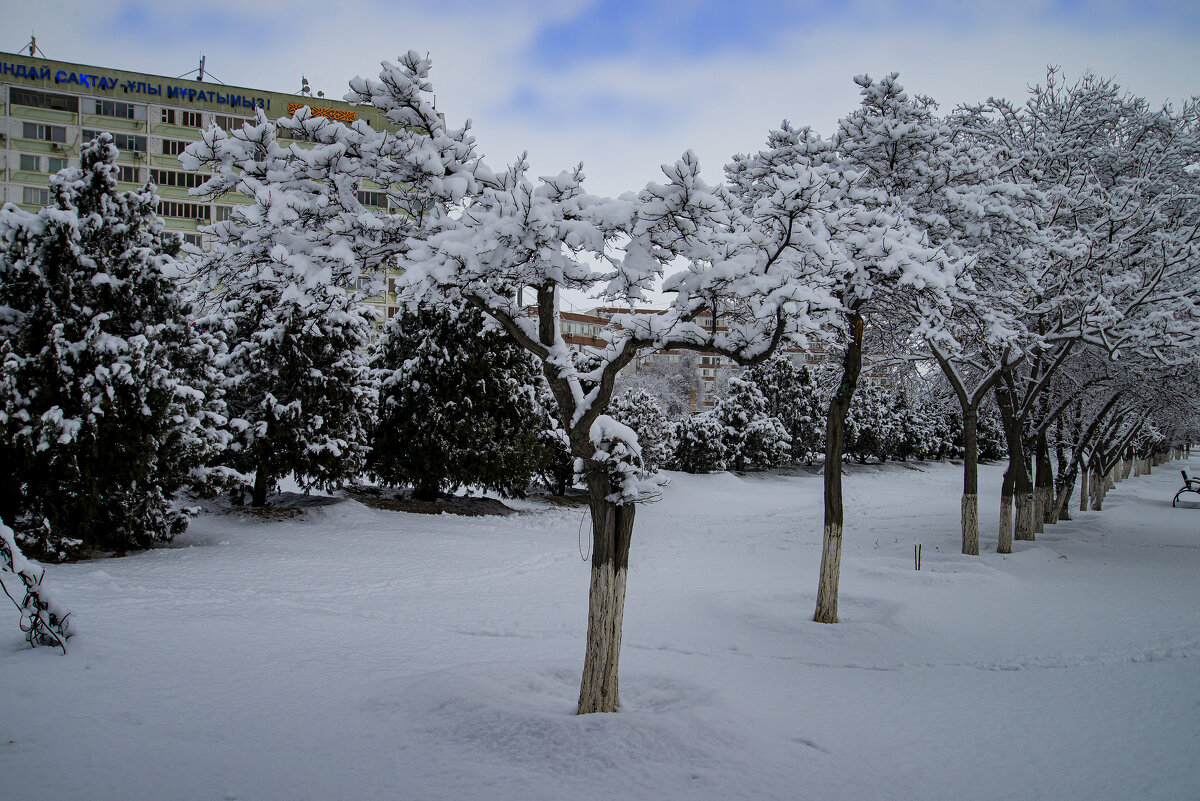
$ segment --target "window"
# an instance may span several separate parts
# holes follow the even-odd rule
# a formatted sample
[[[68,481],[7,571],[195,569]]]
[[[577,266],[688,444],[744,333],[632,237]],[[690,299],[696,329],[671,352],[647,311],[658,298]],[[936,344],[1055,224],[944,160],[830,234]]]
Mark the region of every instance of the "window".
[[[202,116],[201,112],[195,111],[180,111],[180,125],[187,127],[198,128],[202,127]]]
[[[207,222],[210,218],[210,211],[208,206],[200,204],[171,201],[162,201],[158,204],[157,213],[161,216],[196,220]]]
[[[24,154],[20,154],[19,161],[19,170],[26,171],[41,172],[44,163],[46,167],[46,172],[52,173],[56,173],[66,168],[69,164],[69,160],[65,158],[50,157],[46,157],[43,162],[43,157]]]
[[[357,194],[359,202],[365,206],[384,207],[387,201],[385,193],[374,191],[359,191]]]
[[[121,165],[117,165],[117,180],[122,182],[133,183],[139,183],[139,169],[135,166]]]
[[[184,243],[198,248],[202,248],[202,236],[199,234],[193,234],[185,233],[181,235]]]
[[[174,125],[176,120],[176,111],[173,109],[165,109],[161,109],[161,122],[167,124]]]
[[[226,131],[239,130],[243,125],[255,122],[255,119],[226,115],[214,115],[213,121],[216,126]]]
[[[147,137],[130,134],[120,133],[111,133],[115,146],[121,151],[145,153],[147,150]],[[104,132],[98,130],[84,129],[82,135],[84,141],[91,141]]]
[[[63,126],[47,125],[43,124],[23,122],[23,137],[27,139],[36,139],[46,141],[62,143],[66,143],[66,128]]]
[[[22,202],[28,204],[44,206],[49,205],[49,191],[45,188],[23,187]]]
[[[162,142],[162,150],[163,154],[176,156],[183,152],[191,142],[184,140],[170,140],[164,139]]]
[[[230,206],[219,206],[214,206],[215,218],[216,223],[230,220],[233,208]]]
[[[151,169],[151,181],[161,187],[167,186],[185,188],[189,189],[199,187],[212,176],[203,174],[157,169]]]
[[[146,120],[146,107],[124,102],[112,100],[84,98],[84,109],[85,113],[122,119],[139,120]]]
[[[71,95],[63,95],[14,87],[10,89],[10,104],[53,110],[79,113],[79,98]]]

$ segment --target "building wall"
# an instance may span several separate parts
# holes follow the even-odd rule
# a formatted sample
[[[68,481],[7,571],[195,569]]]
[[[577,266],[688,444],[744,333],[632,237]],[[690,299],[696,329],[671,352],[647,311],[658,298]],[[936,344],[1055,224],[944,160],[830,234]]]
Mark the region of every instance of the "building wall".
[[[319,115],[348,122],[363,118],[376,129],[389,126],[374,107],[353,106],[342,101],[196,80],[175,78],[0,52],[0,199],[33,212],[48,202],[48,176],[66,166],[78,166],[80,146],[93,132],[108,131],[115,135],[119,149],[120,189],[134,191],[153,178],[161,201],[159,211],[169,230],[179,233],[189,248],[208,249],[212,240],[198,229],[227,218],[233,206],[250,201],[237,193],[212,202],[190,196],[188,189],[200,185],[208,176],[183,171],[177,155],[208,127],[235,128],[253,119],[259,107],[273,120],[288,115],[307,104]],[[383,314],[394,313],[394,296],[390,293],[372,300]],[[386,196],[365,185],[363,199],[386,209]]]

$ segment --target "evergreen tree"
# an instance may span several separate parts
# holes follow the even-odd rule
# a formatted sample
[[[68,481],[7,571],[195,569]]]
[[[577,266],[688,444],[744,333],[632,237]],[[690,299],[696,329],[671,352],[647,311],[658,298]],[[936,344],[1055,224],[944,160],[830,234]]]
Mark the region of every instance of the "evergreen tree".
[[[765,468],[776,467],[786,462],[790,454],[789,437],[780,420],[768,414],[766,399],[753,383],[739,377],[730,377],[727,394],[717,403],[711,414],[721,427],[728,467],[740,471],[752,467]]]
[[[498,330],[485,327],[482,314],[472,307],[452,308],[447,304],[395,315],[386,326],[373,363],[380,376],[379,416],[367,469],[386,482],[413,484],[415,497],[430,501],[443,491],[471,484],[512,496],[523,495],[535,473],[547,459],[542,438],[546,418],[537,401],[538,374],[529,356]]]
[[[255,204],[236,206],[231,219],[211,227],[218,240],[212,251],[190,263],[190,275],[207,314],[201,324],[225,332],[230,350],[222,366],[234,440],[224,459],[253,486],[252,503],[260,507],[277,480],[291,473],[302,487],[332,488],[361,472],[375,395],[367,362],[374,317],[352,290],[364,271],[382,268],[375,244],[347,233],[347,219],[364,213],[357,199],[358,180],[344,175],[339,160],[275,141],[276,125],[260,113],[256,121],[228,134],[212,128],[180,158],[190,170],[210,163],[215,175],[203,188],[213,197],[235,190],[255,199]],[[303,111],[279,124],[291,126],[291,137],[316,141],[344,129]]]
[[[894,450],[894,443],[899,439],[900,427],[894,417],[886,394],[879,386],[867,385],[860,388],[851,401],[845,423],[845,453],[855,458],[861,463],[873,456],[884,462]]]
[[[81,167],[68,169],[50,179],[51,205],[33,215],[9,204],[0,213],[0,488],[0,518],[10,521],[23,548],[32,556],[60,560],[85,549],[124,550],[166,542],[186,527],[189,512],[173,503],[179,489],[203,489],[211,475],[205,466],[222,441],[223,408],[214,387],[214,340],[193,328],[175,280],[179,241],[155,214],[157,200],[150,185],[138,192],[117,192],[116,150],[108,133],[81,147]]]
[[[549,385],[544,376],[538,375],[536,396],[541,418],[541,424],[538,439],[541,453],[537,470],[546,486],[555,494],[563,496],[574,482],[575,474],[575,460],[572,454],[568,434],[561,428],[557,403]]]
[[[724,426],[711,411],[683,419],[678,423],[675,436],[676,444],[673,464],[676,469],[691,473],[708,473],[726,469],[727,450],[725,445]]]
[[[674,450],[674,428],[655,396],[645,389],[630,387],[614,397],[610,407],[610,417],[628,426],[636,432],[644,467],[648,471],[654,471],[666,464]]]
[[[779,419],[791,440],[791,453],[794,458],[803,458],[810,464],[823,447],[824,423],[824,402],[807,367],[795,365],[785,356],[776,356],[747,370],[744,377],[757,387],[765,398],[767,415]]]

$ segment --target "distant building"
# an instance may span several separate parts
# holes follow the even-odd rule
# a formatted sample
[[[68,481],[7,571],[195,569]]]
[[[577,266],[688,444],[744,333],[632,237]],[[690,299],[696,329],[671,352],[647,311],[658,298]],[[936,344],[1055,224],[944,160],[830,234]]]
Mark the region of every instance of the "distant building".
[[[377,130],[389,126],[376,108],[301,94],[287,94],[203,80],[175,78],[0,52],[0,202],[12,202],[31,212],[49,203],[48,176],[67,166],[77,166],[81,144],[103,130],[112,133],[119,151],[119,189],[136,190],[148,180],[156,184],[161,201],[157,210],[169,230],[179,233],[188,247],[206,250],[212,243],[198,228],[227,219],[235,205],[251,201],[239,195],[226,196],[214,203],[190,195],[187,191],[207,181],[207,175],[182,171],[177,156],[210,125],[232,130],[252,119],[259,107],[272,119],[289,115],[308,105],[316,115],[348,122],[363,118]],[[387,209],[387,196],[369,184],[359,194],[364,205]],[[396,313],[394,294],[390,285],[387,293],[369,301],[387,316]]]

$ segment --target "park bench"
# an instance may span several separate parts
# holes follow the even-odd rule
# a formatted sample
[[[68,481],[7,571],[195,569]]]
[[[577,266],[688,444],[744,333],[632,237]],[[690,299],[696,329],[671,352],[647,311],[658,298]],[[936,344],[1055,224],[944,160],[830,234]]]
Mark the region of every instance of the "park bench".
[[[1182,493],[1189,492],[1200,494],[1200,479],[1191,477],[1186,469],[1181,471],[1185,484],[1176,494],[1172,502],[1172,506],[1175,507],[1177,501]]]

